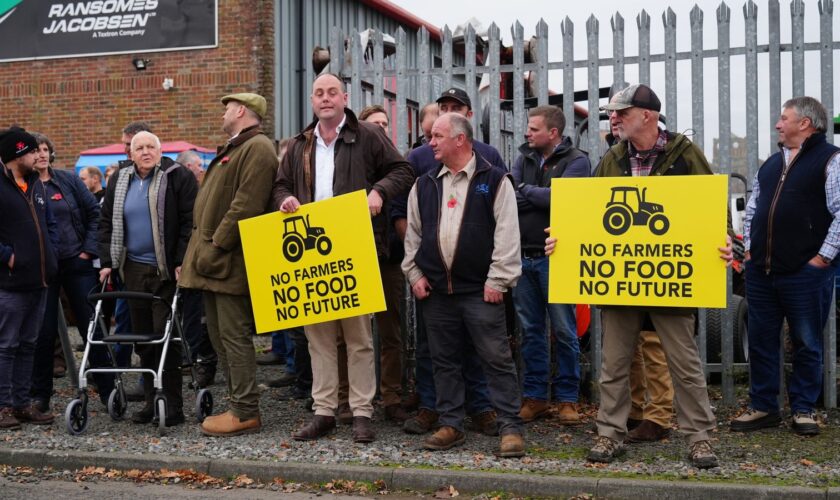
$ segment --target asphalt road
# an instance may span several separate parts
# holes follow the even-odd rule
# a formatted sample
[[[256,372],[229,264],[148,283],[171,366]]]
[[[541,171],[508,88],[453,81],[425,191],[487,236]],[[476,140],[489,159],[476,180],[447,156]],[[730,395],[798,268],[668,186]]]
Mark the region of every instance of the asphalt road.
[[[217,498],[246,499],[270,499],[275,500],[282,495],[283,500],[303,500],[319,498],[333,500],[350,499],[357,500],[361,497],[332,494],[320,494],[300,492],[280,492],[260,489],[234,488],[226,490],[218,489],[193,489],[180,485],[166,485],[117,481],[78,482],[61,480],[42,480],[31,482],[17,482],[0,476],[0,498],[7,500],[27,500],[46,499],[77,500],[105,499],[114,500],[158,500],[164,498],[168,500]],[[400,495],[378,495],[379,498],[397,500],[421,497]]]

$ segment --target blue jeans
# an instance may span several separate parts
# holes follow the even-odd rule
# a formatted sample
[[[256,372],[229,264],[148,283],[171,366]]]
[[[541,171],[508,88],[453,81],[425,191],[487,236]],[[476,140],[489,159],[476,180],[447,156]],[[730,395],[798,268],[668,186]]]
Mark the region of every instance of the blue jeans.
[[[280,330],[272,333],[272,353],[280,357],[285,358],[285,373],[291,375],[295,375],[295,365],[294,361],[295,349],[295,345],[293,340],[289,334],[290,330]]]
[[[46,288],[37,290],[16,292],[0,290],[0,408],[9,407],[22,408],[31,404],[30,391],[34,354],[39,332],[42,324],[46,301]],[[50,359],[50,371],[52,368],[52,359]]]
[[[788,396],[792,412],[808,412],[814,409],[822,388],[823,350],[823,332],[831,306],[832,290],[834,283],[834,266],[822,269],[806,264],[794,273],[785,275],[765,274],[763,267],[753,265],[751,261],[746,262],[746,288],[748,307],[750,374],[750,391],[751,405],[756,410],[773,413],[779,411],[777,398],[780,388],[780,364],[781,332],[783,320],[787,318],[793,349],[793,369],[788,386]]]
[[[81,337],[86,343],[88,328],[95,308],[88,300],[88,294],[99,291],[97,272],[90,260],[74,257],[58,261],[58,274],[47,290],[44,320],[39,334],[35,353],[31,393],[32,398],[41,401],[48,406],[53,393],[53,361],[55,340],[57,336],[58,310],[61,306],[60,293],[63,288],[66,295]],[[91,367],[111,367],[111,361],[107,347],[99,345],[91,348],[89,358]],[[98,373],[93,377],[98,387],[100,397],[105,403],[114,385],[114,374]],[[101,339],[101,328],[96,328],[95,338]]]
[[[116,299],[115,310],[114,314],[115,318],[115,322],[114,333],[130,333],[132,329],[127,299]],[[131,359],[133,351],[133,344],[115,344],[114,349],[117,366],[126,368],[131,366]],[[122,290],[123,288],[117,277],[111,279],[116,279],[118,284],[114,289],[117,290]]]
[[[580,382],[579,346],[574,304],[548,304],[548,258],[544,257],[522,258],[522,274],[513,292],[514,304],[521,324],[522,334],[521,352],[523,365],[523,398],[547,401],[550,371],[550,348],[546,331],[546,309],[550,319],[553,337],[556,341],[555,358],[556,372],[551,382],[553,399],[559,402],[577,402]]]
[[[431,357],[423,312],[422,304],[419,300],[416,312],[417,323],[415,352],[416,362],[416,374],[415,389],[419,399],[419,407],[436,411],[436,391]],[[492,409],[489,398],[487,384],[481,364],[472,341],[467,339],[464,346],[463,357],[463,375],[465,384],[466,412],[470,415],[481,413]]]

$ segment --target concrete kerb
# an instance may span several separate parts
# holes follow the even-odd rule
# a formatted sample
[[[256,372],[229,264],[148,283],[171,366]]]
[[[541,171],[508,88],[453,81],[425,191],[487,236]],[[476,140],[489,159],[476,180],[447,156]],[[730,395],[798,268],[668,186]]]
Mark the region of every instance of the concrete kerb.
[[[164,468],[171,470],[190,469],[222,478],[229,478],[244,474],[251,478],[267,482],[275,478],[298,482],[319,484],[337,479],[372,481],[383,480],[390,490],[434,491],[441,487],[451,485],[461,492],[480,493],[503,491],[518,495],[537,497],[568,497],[585,493],[607,498],[628,498],[699,500],[724,500],[792,498],[803,499],[840,499],[840,488],[812,488],[692,482],[549,476],[533,474],[482,472],[329,464],[313,464],[221,459],[147,454],[143,455],[24,449],[17,450],[0,448],[0,464],[14,466],[43,467],[47,466],[62,470],[77,470],[92,466],[121,470],[157,470]]]
[[[660,499],[701,500],[713,499],[717,500],[770,499],[794,498],[798,500],[825,499],[828,493],[827,489],[796,487],[782,487],[755,485],[746,485],[676,481],[669,482],[622,479],[600,479],[598,483],[597,496],[613,499],[635,499],[642,498],[654,500]]]

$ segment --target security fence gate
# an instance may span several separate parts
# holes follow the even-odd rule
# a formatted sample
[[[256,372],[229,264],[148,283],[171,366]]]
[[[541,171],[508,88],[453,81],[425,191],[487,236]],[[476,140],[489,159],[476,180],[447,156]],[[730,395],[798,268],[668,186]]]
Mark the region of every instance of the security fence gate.
[[[651,17],[644,9],[635,17],[639,51],[636,55],[625,55],[625,19],[617,12],[611,19],[613,57],[599,57],[599,21],[592,15],[585,22],[587,58],[574,59],[574,23],[567,17],[561,22],[559,41],[562,45],[562,61],[548,61],[549,27],[543,20],[536,25],[535,36],[526,41],[523,26],[517,21],[512,28],[512,62],[502,62],[500,56],[502,45],[499,27],[494,23],[480,39],[472,26],[467,26],[457,52],[451,29],[443,27],[439,60],[433,61],[428,31],[423,27],[416,33],[417,65],[410,68],[406,52],[408,34],[401,28],[393,33],[395,53],[385,58],[382,32],[376,32],[363,47],[360,34],[350,36],[346,51],[345,36],[337,27],[331,31],[330,70],[348,80],[351,108],[358,111],[367,104],[384,103],[395,111],[393,137],[399,150],[406,154],[419,129],[415,115],[419,107],[435,100],[442,89],[463,85],[473,104],[473,125],[511,163],[526,128],[528,107],[556,102],[549,93],[549,71],[562,71],[562,95],[560,104],[568,120],[564,132],[589,153],[593,165],[597,164],[604,149],[598,103],[613,82],[625,82],[625,67],[636,66],[640,82],[664,91],[664,114],[675,119],[671,129],[676,129],[678,98],[678,61],[690,63],[692,140],[703,150],[706,139],[706,101],[704,82],[706,64],[717,64],[717,92],[719,127],[717,172],[732,175],[732,112],[736,104],[746,117],[745,151],[747,190],[759,164],[759,136],[764,133],[774,145],[777,136],[773,126],[782,104],[782,78],[791,78],[791,97],[805,94],[805,53],[819,53],[819,97],[830,116],[834,116],[834,55],[840,46],[833,33],[833,0],[818,0],[819,42],[805,42],[805,1],[790,1],[790,43],[781,43],[781,12],[779,0],[767,1],[768,43],[758,44],[759,6],[750,0],[741,9],[745,24],[744,45],[733,47],[730,42],[731,9],[723,2],[716,9],[717,48],[704,48],[704,13],[697,5],[689,12],[690,51],[677,51],[677,16],[670,7],[660,16],[664,27],[664,52],[651,54]],[[715,312],[720,330],[720,362],[707,363],[708,310],[700,310],[697,342],[707,373],[721,373],[723,404],[735,404],[734,377],[736,370],[744,371],[749,365],[733,361],[733,320],[737,312],[733,307]],[[824,406],[836,408],[836,317],[832,309],[825,335]],[[594,382],[598,379],[600,363],[600,315],[592,314],[591,371]],[[745,79],[734,83],[745,88],[745,101],[732,103],[732,60],[744,65]],[[759,91],[768,94],[769,120],[759,124]],[[575,92],[575,69],[584,69],[588,78],[585,92]],[[759,59],[766,56],[770,76],[759,85]],[[501,99],[501,79],[508,76],[512,90],[507,103]],[[651,65],[665,66],[661,81],[651,81]],[[790,75],[782,74],[782,54],[790,54]],[[612,79],[601,80],[600,69],[612,67]],[[478,80],[486,74],[489,81],[483,91],[479,93]],[[727,286],[729,299],[734,300],[730,275]],[[477,49],[483,57],[484,65],[477,64]],[[816,78],[817,68],[809,69],[809,78]],[[530,82],[515,76],[528,74]],[[575,106],[575,100],[583,101],[585,106]],[[452,62],[463,59],[463,66]],[[526,46],[531,57],[526,61]]]

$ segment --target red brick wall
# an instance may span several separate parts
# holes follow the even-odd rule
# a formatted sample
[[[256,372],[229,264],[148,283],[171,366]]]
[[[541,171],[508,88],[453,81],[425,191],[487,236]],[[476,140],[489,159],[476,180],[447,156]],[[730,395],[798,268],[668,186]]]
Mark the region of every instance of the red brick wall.
[[[110,56],[0,63],[0,128],[14,123],[47,135],[56,143],[58,167],[74,166],[81,150],[119,142],[123,125],[136,120],[148,121],[162,141],[184,140],[198,145],[213,148],[227,140],[220,128],[223,109],[218,98],[226,94],[245,91],[261,93],[268,100],[268,115],[262,126],[270,136],[273,131],[273,1],[226,0],[219,3],[219,46],[213,49],[129,54]],[[151,61],[145,71],[136,71],[131,60],[138,56]],[[163,91],[163,78],[173,78],[175,86],[173,90]]]

